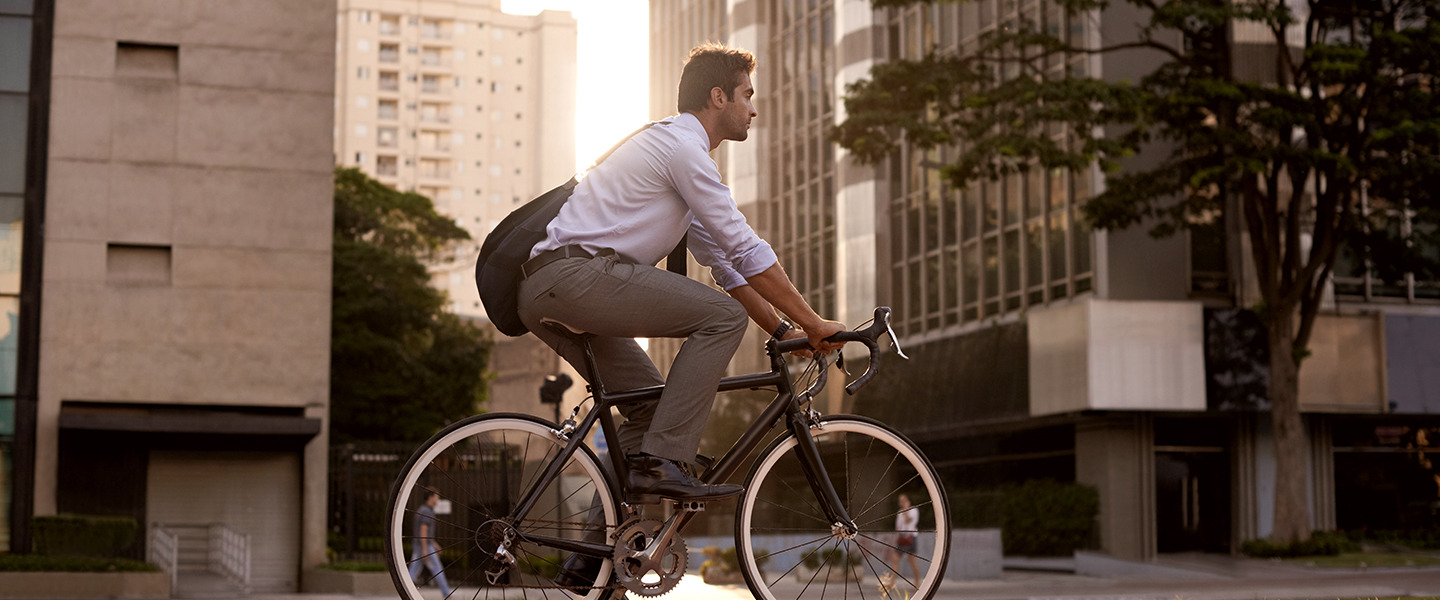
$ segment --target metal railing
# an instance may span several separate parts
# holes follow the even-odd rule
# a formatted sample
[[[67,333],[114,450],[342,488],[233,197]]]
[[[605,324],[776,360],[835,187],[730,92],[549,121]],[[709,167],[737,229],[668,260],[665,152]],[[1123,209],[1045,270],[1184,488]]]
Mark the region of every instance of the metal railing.
[[[171,589],[175,590],[178,567],[178,535],[168,529],[163,525],[157,523],[151,528],[148,545],[148,562],[158,566],[163,571],[169,574]]]
[[[250,561],[249,536],[231,529],[222,524],[212,522],[209,526],[210,570],[216,572],[237,584],[248,593],[250,585]]]
[[[249,535],[234,530],[222,523],[191,524],[179,523],[155,523],[151,530],[149,561],[170,573],[172,590],[176,589],[178,574],[182,567],[194,568],[202,564],[205,571],[221,575],[248,594],[250,589],[251,569]]]

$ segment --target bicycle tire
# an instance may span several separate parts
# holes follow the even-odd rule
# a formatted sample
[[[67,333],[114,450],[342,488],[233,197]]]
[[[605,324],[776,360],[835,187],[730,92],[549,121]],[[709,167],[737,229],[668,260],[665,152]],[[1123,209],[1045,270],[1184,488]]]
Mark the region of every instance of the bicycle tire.
[[[386,565],[402,600],[423,600],[420,588],[439,579],[432,574],[415,579],[411,576],[413,525],[417,508],[432,489],[451,502],[450,515],[435,515],[435,540],[441,547],[441,565],[455,597],[476,595],[468,589],[490,586],[484,572],[496,565],[493,554],[508,525],[505,516],[540,472],[562,448],[562,441],[555,436],[553,423],[525,414],[499,413],[473,416],[445,428],[420,446],[403,467],[390,492],[385,535]],[[618,513],[611,491],[611,483],[591,450],[581,445],[517,529],[575,539],[598,529],[584,526],[587,514],[599,508],[607,538],[617,525]],[[568,554],[520,543],[510,549],[518,561],[499,586],[541,587],[540,592],[572,598],[550,579]],[[604,559],[596,580],[602,583],[610,581],[611,560]],[[583,598],[597,600],[609,591],[596,587]]]
[[[788,432],[777,439],[755,460],[736,514],[736,548],[742,575],[756,598],[763,600],[799,600],[828,597],[875,597],[878,586],[882,598],[930,600],[943,579],[951,545],[950,510],[944,490],[931,463],[911,441],[884,424],[864,417],[846,415],[821,418],[819,429],[811,428],[827,471],[858,532],[851,537],[833,531],[801,470],[796,436]],[[922,515],[913,552],[901,553],[898,541],[896,499],[901,492],[909,496]],[[921,571],[908,578],[902,572],[912,559],[911,571]],[[890,565],[892,552],[899,570]]]

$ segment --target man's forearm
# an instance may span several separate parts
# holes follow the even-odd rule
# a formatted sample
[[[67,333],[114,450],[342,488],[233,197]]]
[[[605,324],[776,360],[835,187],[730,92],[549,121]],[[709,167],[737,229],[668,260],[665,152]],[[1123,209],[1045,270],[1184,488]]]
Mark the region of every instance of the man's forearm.
[[[730,295],[742,304],[752,320],[768,333],[776,330],[781,322],[772,305],[768,302],[750,285],[746,284],[727,290]]]
[[[748,286],[759,296],[759,300],[778,309],[803,329],[809,330],[818,326],[824,321],[809,305],[795,288],[778,261],[771,267],[756,275],[747,278]],[[735,296],[745,307],[755,321],[763,327],[770,324],[756,318],[756,312],[751,309],[745,298]],[[773,310],[768,309],[773,320],[773,325],[768,328],[772,331],[780,323]]]

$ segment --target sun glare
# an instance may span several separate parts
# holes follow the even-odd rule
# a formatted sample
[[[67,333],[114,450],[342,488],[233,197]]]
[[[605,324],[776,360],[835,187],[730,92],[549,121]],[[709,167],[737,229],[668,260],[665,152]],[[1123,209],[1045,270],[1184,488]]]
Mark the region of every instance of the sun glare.
[[[514,14],[535,14],[546,9],[570,11],[578,22],[577,61],[576,169],[583,169],[618,140],[648,120],[648,0],[502,0],[502,11]]]

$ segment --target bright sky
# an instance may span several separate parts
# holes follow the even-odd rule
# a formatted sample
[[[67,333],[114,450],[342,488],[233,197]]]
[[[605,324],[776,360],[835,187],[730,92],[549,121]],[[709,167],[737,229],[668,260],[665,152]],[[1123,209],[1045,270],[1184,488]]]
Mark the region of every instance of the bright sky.
[[[576,132],[576,169],[584,168],[617,141],[648,120],[648,0],[502,0],[502,9],[505,13],[531,15],[546,9],[569,11],[576,18],[578,27],[578,66]]]

